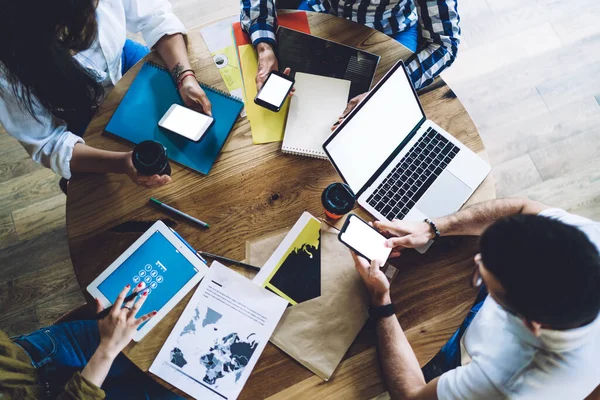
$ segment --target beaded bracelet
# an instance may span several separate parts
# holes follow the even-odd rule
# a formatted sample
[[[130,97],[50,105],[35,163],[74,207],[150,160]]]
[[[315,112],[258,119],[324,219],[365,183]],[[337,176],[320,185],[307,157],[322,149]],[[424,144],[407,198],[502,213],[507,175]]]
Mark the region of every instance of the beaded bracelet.
[[[438,239],[441,235],[434,222],[428,218],[427,218],[423,221],[425,222],[429,225],[433,233],[434,233],[435,239]]]

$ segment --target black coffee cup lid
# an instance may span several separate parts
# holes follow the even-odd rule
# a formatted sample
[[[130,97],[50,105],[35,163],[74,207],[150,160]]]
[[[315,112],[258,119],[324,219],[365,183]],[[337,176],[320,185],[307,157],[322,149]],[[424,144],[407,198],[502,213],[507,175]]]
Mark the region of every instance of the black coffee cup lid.
[[[351,211],[355,204],[355,196],[353,192],[347,184],[338,182],[330,185],[322,192],[322,203],[325,209],[330,212],[337,215],[342,215]]]

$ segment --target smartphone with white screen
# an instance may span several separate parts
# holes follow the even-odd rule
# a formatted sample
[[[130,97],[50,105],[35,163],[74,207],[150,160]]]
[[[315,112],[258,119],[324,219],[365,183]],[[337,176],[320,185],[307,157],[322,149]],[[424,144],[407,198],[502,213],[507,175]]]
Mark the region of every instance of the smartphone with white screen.
[[[213,123],[214,123],[214,118],[213,118],[177,104],[173,104],[157,124],[162,128],[196,142],[200,141]]]
[[[385,246],[387,239],[366,222],[354,214],[350,214],[343,226],[338,236],[339,240],[359,255],[365,258],[370,262],[373,260],[379,260],[383,265],[391,253],[392,249]]]
[[[263,86],[256,96],[254,100],[257,105],[264,107],[272,111],[277,112],[281,109],[285,100],[290,92],[294,84],[294,80],[288,76],[276,71],[272,71],[267,78]]]

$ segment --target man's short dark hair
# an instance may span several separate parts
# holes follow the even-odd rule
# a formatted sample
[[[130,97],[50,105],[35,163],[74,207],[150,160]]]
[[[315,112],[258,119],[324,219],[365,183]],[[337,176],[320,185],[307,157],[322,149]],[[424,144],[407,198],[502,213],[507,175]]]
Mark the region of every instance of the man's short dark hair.
[[[514,310],[528,319],[548,325],[555,329],[564,329],[588,322],[597,317],[600,310],[600,256],[596,247],[581,230],[557,220],[537,215],[516,215],[501,219],[486,229],[479,241],[483,264],[500,282],[505,290],[506,300]]]

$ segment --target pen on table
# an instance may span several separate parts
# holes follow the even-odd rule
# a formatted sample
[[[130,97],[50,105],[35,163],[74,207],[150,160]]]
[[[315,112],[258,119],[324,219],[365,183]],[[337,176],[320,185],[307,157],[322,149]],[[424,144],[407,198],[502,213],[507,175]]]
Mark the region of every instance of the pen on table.
[[[210,225],[181,211],[176,209],[175,208],[164,203],[154,198],[150,198],[150,201],[157,205],[170,211],[189,220],[190,221],[195,223],[205,228],[209,228],[211,226]]]
[[[255,266],[238,261],[221,256],[201,251],[198,251],[197,254],[198,256],[202,257],[202,256],[210,258],[239,266],[258,271],[260,271],[260,268]]]
[[[102,319],[106,317],[111,311],[113,307],[113,305],[111,305],[100,312],[96,315],[96,319]],[[125,303],[131,301],[136,298],[139,294],[143,292],[143,290],[139,290],[141,291],[135,292],[135,291],[126,297],[123,301],[123,303]]]

